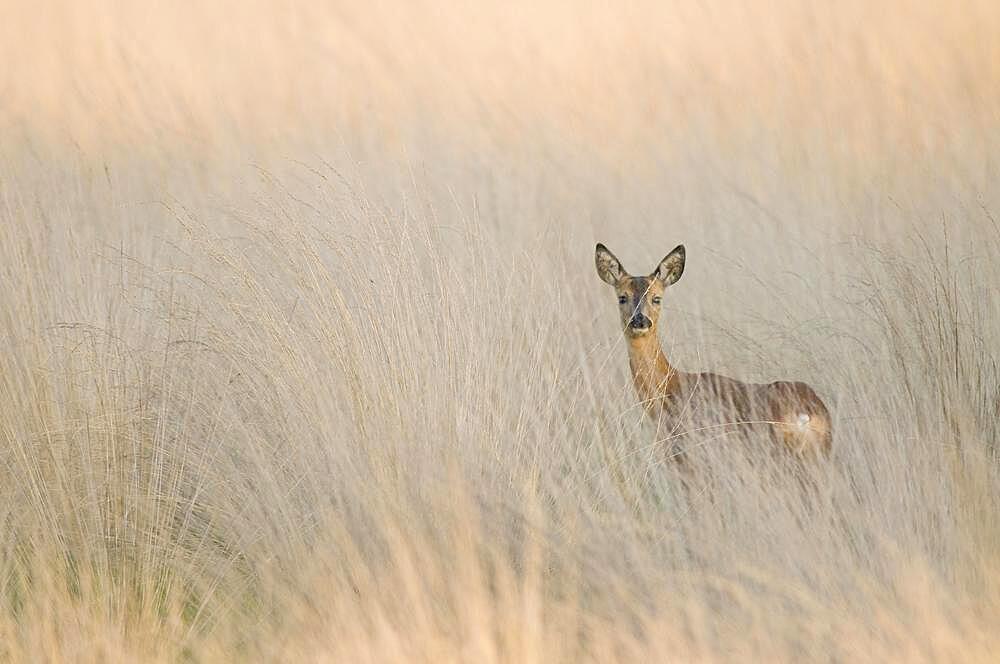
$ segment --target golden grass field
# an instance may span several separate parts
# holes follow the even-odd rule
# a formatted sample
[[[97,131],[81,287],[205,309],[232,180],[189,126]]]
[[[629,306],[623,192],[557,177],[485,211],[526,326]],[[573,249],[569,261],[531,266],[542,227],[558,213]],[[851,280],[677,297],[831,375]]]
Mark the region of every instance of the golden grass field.
[[[0,657],[3,661],[158,662],[990,662],[1000,657],[1000,186],[1000,5],[992,1],[699,3],[493,2],[88,2],[7,0],[0,11],[0,495]],[[613,294],[593,270],[595,241],[606,242],[633,272],[649,271],[678,242],[688,246],[687,271],[665,296],[661,341],[678,367],[763,381],[791,378],[811,383],[834,412],[834,454],[802,481],[724,436],[704,436],[692,478],[668,463],[634,396]]]

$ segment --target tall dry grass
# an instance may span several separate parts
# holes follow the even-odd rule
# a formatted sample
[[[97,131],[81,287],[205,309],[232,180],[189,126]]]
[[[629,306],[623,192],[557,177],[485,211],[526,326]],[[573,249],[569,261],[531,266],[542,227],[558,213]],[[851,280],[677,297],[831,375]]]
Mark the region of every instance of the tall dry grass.
[[[993,3],[773,3],[766,8],[732,3],[366,3],[72,3],[5,3],[0,28],[0,333],[6,350],[0,357],[0,659],[25,661],[631,662],[640,661],[991,661],[1000,647],[1000,471],[996,456],[1000,407],[999,189],[995,185],[1000,144],[1000,9]],[[613,301],[592,270],[594,240],[607,242],[631,270],[647,270],[679,241],[688,245],[688,269],[666,300],[664,344],[677,365],[758,380],[795,377],[813,384],[835,412],[834,458],[804,482],[744,451],[730,437],[701,436],[694,477],[680,477],[634,403]]]

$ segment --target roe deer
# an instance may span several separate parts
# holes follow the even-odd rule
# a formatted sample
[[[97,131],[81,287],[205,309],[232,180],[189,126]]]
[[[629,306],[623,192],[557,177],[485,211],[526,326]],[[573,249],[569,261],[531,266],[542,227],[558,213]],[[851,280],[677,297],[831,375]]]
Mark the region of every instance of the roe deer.
[[[685,423],[712,428],[720,426],[766,427],[778,445],[802,457],[816,457],[829,454],[832,442],[832,422],[827,408],[811,387],[801,382],[775,382],[767,384],[751,384],[713,373],[690,373],[679,371],[670,364],[661,347],[657,334],[657,327],[662,295],[666,288],[678,281],[685,269],[686,253],[682,244],[670,252],[649,276],[630,276],[620,262],[603,244],[596,244],[596,268],[601,279],[615,288],[628,347],[630,366],[636,390],[650,417],[677,433],[683,433]]]

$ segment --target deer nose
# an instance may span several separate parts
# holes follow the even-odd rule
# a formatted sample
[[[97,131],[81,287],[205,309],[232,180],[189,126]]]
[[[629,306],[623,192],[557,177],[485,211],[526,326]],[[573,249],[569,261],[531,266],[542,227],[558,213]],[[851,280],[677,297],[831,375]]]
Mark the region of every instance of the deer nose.
[[[651,325],[651,321],[645,316],[643,314],[637,313],[630,318],[629,325],[632,329],[648,329]]]

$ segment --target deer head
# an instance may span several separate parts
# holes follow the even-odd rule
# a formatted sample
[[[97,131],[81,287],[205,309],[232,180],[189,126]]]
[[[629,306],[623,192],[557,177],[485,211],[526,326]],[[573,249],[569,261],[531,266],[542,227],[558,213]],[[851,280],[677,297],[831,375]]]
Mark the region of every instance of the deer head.
[[[640,337],[655,331],[660,309],[663,291],[678,280],[683,273],[686,255],[684,245],[679,245],[668,254],[649,276],[630,276],[620,262],[604,245],[599,243],[596,247],[595,261],[598,274],[602,280],[614,287],[618,301],[619,309],[625,334],[631,337]]]

